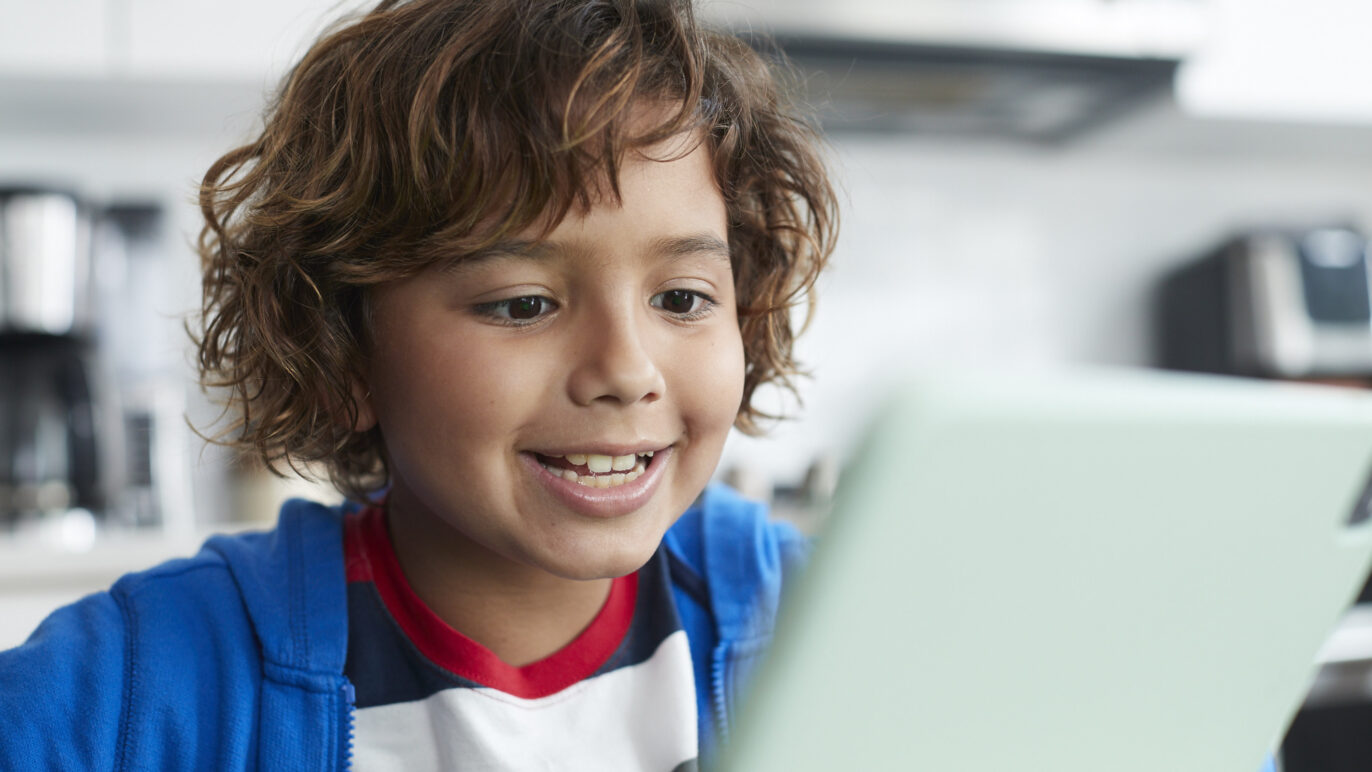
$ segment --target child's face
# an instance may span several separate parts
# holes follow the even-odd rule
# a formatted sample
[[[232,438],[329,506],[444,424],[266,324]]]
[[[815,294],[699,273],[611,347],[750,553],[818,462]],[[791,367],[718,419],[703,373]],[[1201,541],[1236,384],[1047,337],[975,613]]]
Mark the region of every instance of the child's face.
[[[599,203],[586,213],[574,208],[543,243],[512,244],[510,251],[471,259],[384,287],[374,293],[373,346],[362,425],[378,420],[390,456],[393,485],[388,499],[396,517],[418,518],[457,555],[580,580],[631,573],[647,560],[668,528],[700,492],[713,472],[740,404],[744,379],[744,357],[727,244],[725,203],[713,180],[708,149],[700,146],[679,160],[660,162],[629,155],[621,171],[622,204]],[[614,470],[601,474],[598,456],[617,457]],[[679,141],[656,155],[684,148]]]

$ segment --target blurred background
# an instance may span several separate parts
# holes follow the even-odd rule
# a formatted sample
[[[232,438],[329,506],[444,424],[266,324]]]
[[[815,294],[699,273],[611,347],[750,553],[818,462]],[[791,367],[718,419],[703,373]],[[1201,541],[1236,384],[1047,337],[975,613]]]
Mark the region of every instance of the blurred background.
[[[774,391],[763,398],[801,420],[780,423],[767,438],[731,438],[719,474],[805,525],[822,516],[838,468],[884,390],[913,365],[1024,366],[1083,363],[1153,366],[1361,385],[1372,373],[1372,312],[1368,299],[1367,235],[1372,227],[1372,5],[1351,0],[704,0],[701,14],[794,61],[807,99],[822,118],[842,196],[842,236],[799,356],[815,375],[801,382],[802,406]],[[328,489],[272,477],[206,444],[188,428],[212,425],[218,410],[195,385],[184,321],[199,303],[195,187],[210,162],[253,135],[264,101],[286,68],[329,21],[366,3],[295,0],[0,0],[0,396],[0,646],[18,643],[49,609],[162,557],[190,552],[206,532],[269,523],[281,498],[299,493],[337,499]],[[1325,672],[1351,671],[1372,651],[1354,629]],[[1309,730],[1317,735],[1342,721],[1361,727],[1372,715],[1344,711]],[[1332,704],[1362,706],[1365,694],[1336,684]],[[1311,767],[1293,755],[1288,769],[1342,769],[1340,756]]]

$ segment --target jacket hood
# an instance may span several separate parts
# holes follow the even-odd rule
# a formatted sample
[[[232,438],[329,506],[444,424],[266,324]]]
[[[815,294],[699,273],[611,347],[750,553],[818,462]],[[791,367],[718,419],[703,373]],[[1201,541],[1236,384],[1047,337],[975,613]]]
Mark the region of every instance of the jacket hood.
[[[283,505],[278,527],[270,532],[213,537],[205,548],[221,556],[233,577],[262,648],[264,660],[286,668],[324,674],[342,674],[346,654],[347,640],[346,582],[343,556],[342,509],[294,498]]]

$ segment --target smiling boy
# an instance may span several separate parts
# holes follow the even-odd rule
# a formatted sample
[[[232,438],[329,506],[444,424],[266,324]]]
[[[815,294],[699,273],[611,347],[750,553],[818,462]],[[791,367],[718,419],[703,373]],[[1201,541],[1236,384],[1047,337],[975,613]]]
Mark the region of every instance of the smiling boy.
[[[697,27],[688,4],[675,0],[389,0],[319,40],[287,78],[256,140],[223,156],[207,173],[202,190],[205,303],[199,359],[205,383],[226,388],[236,421],[226,439],[272,464],[321,463],[351,503],[339,508],[289,501],[274,532],[212,539],[198,556],[137,574],[50,617],[21,648],[0,654],[0,756],[25,768],[337,769],[689,769],[726,735],[736,695],[768,641],[782,581],[805,550],[797,534],[710,480],[730,428],[756,429],[755,388],[793,374],[791,309],[805,298],[833,246],[834,202],[812,131],[783,97],[765,63],[738,39]]]

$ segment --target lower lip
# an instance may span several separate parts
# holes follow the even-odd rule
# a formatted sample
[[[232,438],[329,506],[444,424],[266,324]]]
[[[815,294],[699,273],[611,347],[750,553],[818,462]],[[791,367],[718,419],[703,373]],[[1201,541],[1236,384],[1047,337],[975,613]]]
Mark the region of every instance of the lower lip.
[[[652,497],[662,479],[666,467],[672,456],[672,448],[656,451],[644,473],[633,481],[611,488],[593,488],[569,481],[553,474],[531,453],[520,453],[521,457],[543,487],[564,504],[581,515],[594,518],[613,518],[625,516],[642,508]]]

